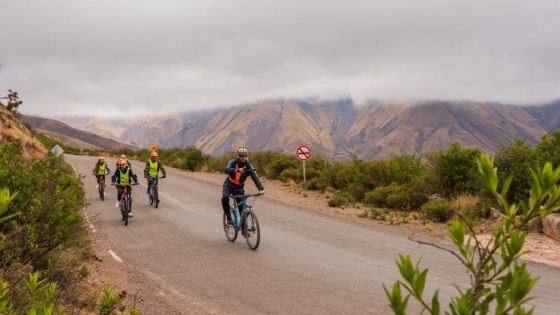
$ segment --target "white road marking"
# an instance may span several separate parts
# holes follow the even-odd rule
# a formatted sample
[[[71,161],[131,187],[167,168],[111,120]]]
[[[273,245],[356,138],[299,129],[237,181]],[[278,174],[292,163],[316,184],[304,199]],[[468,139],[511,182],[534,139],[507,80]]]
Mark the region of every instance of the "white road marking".
[[[114,252],[112,250],[108,250],[108,253],[117,261],[121,263],[123,263],[123,260]]]

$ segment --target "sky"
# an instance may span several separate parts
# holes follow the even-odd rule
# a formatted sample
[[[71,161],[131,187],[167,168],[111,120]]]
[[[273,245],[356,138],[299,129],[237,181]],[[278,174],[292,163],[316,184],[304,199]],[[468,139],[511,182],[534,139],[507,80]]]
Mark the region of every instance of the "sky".
[[[0,0],[0,95],[7,94],[8,87],[18,91],[23,101],[22,112],[47,116],[73,115],[112,116],[153,115],[242,104],[272,98],[351,98],[358,103],[371,99],[405,102],[429,99],[491,101],[512,104],[535,104],[560,99],[560,0],[394,0],[386,1],[276,0],[148,1],[140,0],[98,1],[74,0],[59,1]]]

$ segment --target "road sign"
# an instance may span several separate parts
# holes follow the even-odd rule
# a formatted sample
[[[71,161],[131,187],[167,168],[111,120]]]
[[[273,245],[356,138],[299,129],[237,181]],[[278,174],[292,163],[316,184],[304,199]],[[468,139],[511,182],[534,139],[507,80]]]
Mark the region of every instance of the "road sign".
[[[58,144],[54,146],[51,150],[51,151],[54,155],[59,156],[63,154],[64,152],[64,151]]]
[[[311,151],[309,147],[304,145],[300,145],[296,150],[296,155],[299,160],[303,161],[308,160],[311,156]]]

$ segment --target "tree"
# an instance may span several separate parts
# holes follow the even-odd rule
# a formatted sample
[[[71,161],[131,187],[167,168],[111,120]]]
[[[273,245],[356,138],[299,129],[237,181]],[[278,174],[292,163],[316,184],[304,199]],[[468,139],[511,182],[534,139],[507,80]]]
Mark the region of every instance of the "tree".
[[[434,244],[419,241],[419,243],[431,245],[453,254],[466,267],[471,280],[470,287],[464,290],[458,288],[459,294],[451,300],[447,314],[488,314],[493,307],[493,314],[532,314],[533,309],[528,310],[525,305],[530,299],[529,294],[537,280],[527,269],[525,263],[519,262],[528,227],[536,220],[560,209],[560,167],[554,169],[552,163],[548,162],[531,174],[530,194],[527,200],[518,204],[509,202],[507,196],[513,178],[511,174],[503,183],[501,191],[498,191],[499,184],[497,168],[494,167],[494,161],[483,153],[477,162],[481,180],[494,196],[502,211],[502,223],[494,232],[489,242],[485,245],[479,241],[472,225],[463,218],[453,221],[448,231],[449,235],[458,251],[454,251]],[[406,314],[406,308],[411,297],[420,303],[423,310],[431,314],[440,314],[439,290],[437,289],[429,302],[424,297],[424,290],[429,269],[421,269],[418,262],[414,265],[409,255],[401,256],[397,264],[400,273],[403,279],[394,283],[391,291],[383,285],[394,314]],[[495,258],[499,253],[500,259]]]
[[[543,136],[540,143],[536,145],[537,156],[540,161],[551,161],[554,167],[558,167],[560,164],[560,129],[551,134]]]

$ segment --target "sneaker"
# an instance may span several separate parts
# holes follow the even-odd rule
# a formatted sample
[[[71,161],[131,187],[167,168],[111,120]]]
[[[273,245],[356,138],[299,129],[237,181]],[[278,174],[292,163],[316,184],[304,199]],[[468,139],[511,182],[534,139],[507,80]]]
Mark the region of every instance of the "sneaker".
[[[100,188],[99,187],[98,183],[97,185],[96,183],[96,189]]]
[[[104,190],[104,196],[107,196],[107,194]]]
[[[118,200],[115,205],[115,208],[119,208],[120,207],[119,202]]]
[[[133,213],[130,211],[128,214],[129,217],[133,217]]]
[[[148,188],[146,191],[146,195],[147,193],[149,196],[150,193]]]

